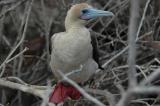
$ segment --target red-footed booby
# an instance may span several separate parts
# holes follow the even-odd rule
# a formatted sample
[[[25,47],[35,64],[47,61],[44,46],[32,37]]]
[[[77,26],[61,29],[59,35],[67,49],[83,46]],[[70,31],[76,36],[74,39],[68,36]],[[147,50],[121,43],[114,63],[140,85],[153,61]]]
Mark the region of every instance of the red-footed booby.
[[[79,3],[81,4],[77,4],[73,5],[67,13],[67,15],[65,19],[65,27],[66,31],[54,34],[51,39],[52,45],[51,61],[50,64],[52,70],[55,76],[59,81],[56,86],[49,99],[49,102],[55,103],[56,104],[62,102],[67,98],[69,97],[73,99],[78,99],[80,96],[80,92],[70,85],[65,83],[62,79],[62,78],[58,71],[60,71],[64,73],[65,74],[72,72],[73,72],[73,73],[68,76],[69,78],[78,83],[83,83],[89,79],[95,72],[99,67],[98,62],[99,64],[98,59],[93,57],[94,56],[95,56],[93,51],[95,51],[94,47],[92,46],[90,33],[88,29],[85,26],[88,20],[98,17],[103,16],[113,16],[113,13],[108,11],[98,10],[85,3]],[[74,70],[78,70],[80,71],[74,73]]]

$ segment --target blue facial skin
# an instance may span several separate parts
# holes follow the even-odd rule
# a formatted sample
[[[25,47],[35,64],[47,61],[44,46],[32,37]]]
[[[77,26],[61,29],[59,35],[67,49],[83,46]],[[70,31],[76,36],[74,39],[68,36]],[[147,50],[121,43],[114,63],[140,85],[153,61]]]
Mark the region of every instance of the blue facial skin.
[[[81,9],[81,14],[80,18],[84,20],[87,20],[92,19],[97,17],[106,16],[113,16],[115,15],[111,12],[107,11],[99,10],[92,8],[86,8],[82,10]]]

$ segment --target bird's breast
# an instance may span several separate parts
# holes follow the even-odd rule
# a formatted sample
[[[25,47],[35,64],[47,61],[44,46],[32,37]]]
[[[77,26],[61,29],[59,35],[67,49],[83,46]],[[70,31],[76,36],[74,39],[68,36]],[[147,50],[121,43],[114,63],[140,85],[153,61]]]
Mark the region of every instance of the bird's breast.
[[[57,42],[55,46],[56,46],[55,48],[55,52],[60,56],[61,60],[65,62],[69,63],[73,64],[72,63],[76,64],[76,63],[78,64],[83,63],[87,59],[92,56],[92,47],[90,42],[91,42],[90,36],[89,34],[84,32],[77,31],[74,33],[69,33],[58,39],[57,38]]]

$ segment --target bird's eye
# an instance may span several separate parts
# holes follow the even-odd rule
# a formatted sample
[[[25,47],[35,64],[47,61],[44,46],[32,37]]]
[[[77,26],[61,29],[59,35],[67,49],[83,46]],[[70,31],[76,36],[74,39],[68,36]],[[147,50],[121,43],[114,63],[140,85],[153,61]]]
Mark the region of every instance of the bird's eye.
[[[83,9],[82,12],[84,14],[88,13],[88,10],[87,9]]]

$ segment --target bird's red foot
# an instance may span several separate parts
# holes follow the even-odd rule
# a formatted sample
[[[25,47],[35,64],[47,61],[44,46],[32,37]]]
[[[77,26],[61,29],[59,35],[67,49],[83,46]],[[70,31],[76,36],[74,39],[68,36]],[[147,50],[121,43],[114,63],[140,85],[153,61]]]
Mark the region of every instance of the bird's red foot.
[[[65,102],[63,101],[69,97],[72,99],[76,100],[80,98],[81,94],[80,93],[77,89],[70,85],[65,85],[62,83],[57,83],[57,84],[54,89],[49,98],[49,102],[56,104],[63,102]]]

